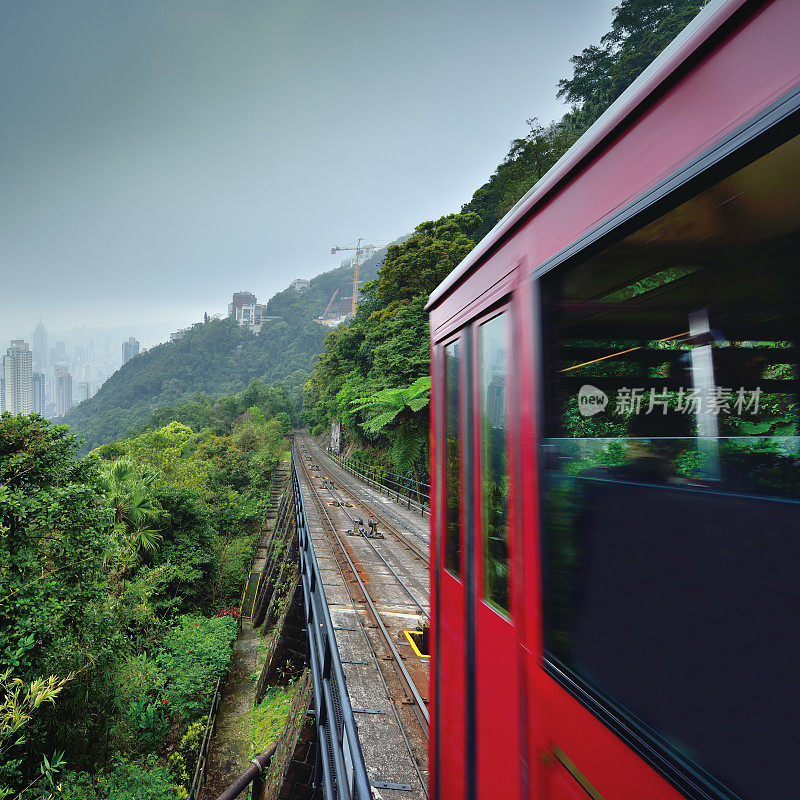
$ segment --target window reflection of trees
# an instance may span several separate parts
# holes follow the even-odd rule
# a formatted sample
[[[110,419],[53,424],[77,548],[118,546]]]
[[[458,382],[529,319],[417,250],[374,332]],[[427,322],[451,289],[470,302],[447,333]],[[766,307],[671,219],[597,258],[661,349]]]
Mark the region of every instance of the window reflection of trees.
[[[506,315],[501,315],[480,326],[480,381],[482,472],[483,586],[484,600],[506,614],[509,609],[508,522],[507,518],[508,482],[506,419],[506,364],[505,351],[507,330]]]
[[[669,741],[676,752],[745,787],[752,778],[743,755],[758,751],[765,760],[770,750],[756,732],[784,729],[790,716],[782,699],[794,686],[784,665],[797,662],[797,647],[782,632],[791,628],[796,601],[797,528],[800,523],[800,319],[797,314],[800,279],[795,260],[800,244],[800,214],[787,196],[776,199],[776,185],[800,182],[799,137],[778,170],[758,162],[583,263],[551,273],[542,280],[545,352],[541,495],[545,649],[548,659],[597,698],[624,708]],[[724,724],[727,700],[716,689],[727,684],[752,719],[745,735]],[[703,402],[719,400],[722,389],[733,394],[729,407],[699,412],[681,404],[687,390],[699,393]],[[607,395],[606,410],[585,416],[577,399],[582,385]],[[738,389],[759,395],[758,410],[733,406]],[[637,386],[644,392],[641,408],[633,409],[619,400]],[[651,389],[664,403],[648,410]],[[772,683],[763,689],[758,676],[767,674]]]
[[[445,348],[445,477],[445,566],[453,575],[460,576],[460,461],[459,412],[460,408],[459,369],[460,344],[456,341]]]

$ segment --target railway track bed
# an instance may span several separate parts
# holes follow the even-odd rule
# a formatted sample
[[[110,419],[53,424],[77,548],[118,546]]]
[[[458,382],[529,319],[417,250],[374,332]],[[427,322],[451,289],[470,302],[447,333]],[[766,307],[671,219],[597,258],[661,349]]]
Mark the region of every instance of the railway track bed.
[[[370,781],[384,799],[427,798],[428,661],[416,653],[404,631],[416,629],[429,613],[427,564],[399,540],[391,536],[373,541],[352,533],[355,521],[366,512],[356,504],[357,497],[345,493],[333,478],[334,489],[329,489],[327,464],[319,464],[318,454],[309,449],[304,438],[298,436],[295,454],[309,528],[320,571]]]

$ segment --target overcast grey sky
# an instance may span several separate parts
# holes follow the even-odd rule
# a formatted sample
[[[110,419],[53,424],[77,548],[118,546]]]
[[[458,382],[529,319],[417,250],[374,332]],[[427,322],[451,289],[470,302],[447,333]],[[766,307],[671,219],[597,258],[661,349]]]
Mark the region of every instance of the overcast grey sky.
[[[612,0],[282,0],[24,0],[0,0],[0,348],[11,335],[29,335],[40,316],[49,329],[148,322],[186,323],[225,308],[233,290],[249,289],[265,300],[296,276],[308,277],[338,265],[329,248],[363,236],[386,243],[424,221],[457,210],[486,179],[533,115],[546,122],[564,112],[555,96],[557,79],[571,74],[568,58],[596,40],[610,27]]]

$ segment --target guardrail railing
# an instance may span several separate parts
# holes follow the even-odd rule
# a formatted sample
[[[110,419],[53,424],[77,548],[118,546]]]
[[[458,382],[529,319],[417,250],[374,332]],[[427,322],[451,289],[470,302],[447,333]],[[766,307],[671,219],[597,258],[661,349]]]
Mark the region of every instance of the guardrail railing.
[[[423,516],[430,506],[430,484],[419,481],[411,476],[404,476],[389,471],[379,466],[366,464],[350,457],[343,457],[331,452],[327,453],[338,465],[349,473],[391,497],[395,497],[396,502],[404,504],[409,508],[418,509]]]
[[[321,780],[326,800],[371,800],[371,791],[331,619],[308,525],[295,460],[292,454],[292,475],[300,564],[300,573],[303,587],[305,620],[308,642],[308,657],[313,686],[313,699],[318,733],[317,760],[314,782],[319,786]]]
[[[192,782],[188,796],[188,800],[196,800],[199,796],[200,791],[204,781],[208,758],[208,752],[216,723],[216,719],[220,698],[220,688],[222,677],[217,680],[198,756]]]

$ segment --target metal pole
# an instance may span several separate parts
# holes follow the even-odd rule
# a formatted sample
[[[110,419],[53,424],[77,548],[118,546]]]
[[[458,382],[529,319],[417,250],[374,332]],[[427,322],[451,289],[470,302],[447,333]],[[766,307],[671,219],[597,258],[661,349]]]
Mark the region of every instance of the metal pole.
[[[237,797],[252,783],[254,784],[253,800],[259,800],[261,792],[263,788],[263,774],[269,766],[271,759],[276,751],[277,747],[277,741],[267,749],[253,758],[249,767],[216,799],[219,800],[233,800]],[[258,795],[255,794],[256,789],[255,778],[260,776],[260,783],[258,787]]]

